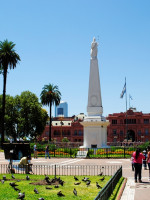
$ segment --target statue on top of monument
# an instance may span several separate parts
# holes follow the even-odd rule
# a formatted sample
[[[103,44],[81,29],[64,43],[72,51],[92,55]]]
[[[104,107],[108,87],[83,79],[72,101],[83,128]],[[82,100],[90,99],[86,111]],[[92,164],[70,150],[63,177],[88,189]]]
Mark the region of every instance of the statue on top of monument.
[[[94,37],[92,42],[91,45],[91,57],[92,59],[96,59],[97,58],[97,54],[98,48],[97,50],[98,44],[96,41],[95,37]]]

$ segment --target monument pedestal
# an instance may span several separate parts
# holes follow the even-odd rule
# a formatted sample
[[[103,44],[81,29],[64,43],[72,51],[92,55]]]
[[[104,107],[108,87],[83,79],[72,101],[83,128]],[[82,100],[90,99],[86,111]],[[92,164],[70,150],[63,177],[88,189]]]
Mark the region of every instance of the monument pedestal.
[[[104,119],[106,118],[99,116],[91,116],[93,117],[88,117],[82,122],[80,123],[83,125],[84,129],[84,141],[83,148],[99,148],[103,147],[103,148],[107,147],[107,126],[109,125],[109,121],[107,120]]]

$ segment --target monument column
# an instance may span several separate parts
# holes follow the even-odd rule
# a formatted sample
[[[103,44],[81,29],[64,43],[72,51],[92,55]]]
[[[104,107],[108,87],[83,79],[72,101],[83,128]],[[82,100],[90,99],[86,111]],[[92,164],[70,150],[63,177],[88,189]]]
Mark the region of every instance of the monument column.
[[[81,124],[83,125],[84,129],[84,143],[83,147],[86,148],[95,148],[106,147],[107,145],[107,126],[109,125],[109,121],[105,119],[106,118],[102,116],[103,112],[102,102],[100,84],[99,72],[97,55],[98,49],[97,50],[98,44],[95,39],[94,37],[93,40],[91,44],[91,54],[90,67],[89,86],[88,95],[87,116]]]
[[[94,37],[91,46],[91,52],[90,69],[89,85],[88,98],[88,103],[87,110],[88,116],[93,116],[102,115],[103,111],[101,95],[100,83],[99,74],[98,64],[97,53],[98,52],[97,47],[98,45],[95,39]]]

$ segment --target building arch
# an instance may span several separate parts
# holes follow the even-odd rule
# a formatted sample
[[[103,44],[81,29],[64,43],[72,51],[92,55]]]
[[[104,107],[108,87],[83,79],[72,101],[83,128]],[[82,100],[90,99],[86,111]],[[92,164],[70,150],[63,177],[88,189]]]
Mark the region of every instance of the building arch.
[[[127,138],[128,136],[128,142],[130,139],[133,143],[135,140],[135,132],[131,129],[129,131],[128,129],[128,134]]]

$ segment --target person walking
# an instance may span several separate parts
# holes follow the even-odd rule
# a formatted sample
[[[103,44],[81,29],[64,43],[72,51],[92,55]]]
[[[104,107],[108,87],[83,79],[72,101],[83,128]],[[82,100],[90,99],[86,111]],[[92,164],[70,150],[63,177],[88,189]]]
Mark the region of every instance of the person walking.
[[[130,161],[131,160],[132,171],[134,171],[134,158],[132,154]]]
[[[145,150],[144,149],[143,154],[145,158],[144,160],[143,158],[143,164],[144,170],[147,170],[147,151]]]
[[[33,148],[34,152],[34,158],[38,159],[37,158],[37,145],[35,144]]]
[[[136,148],[138,149],[134,152],[133,153],[134,163],[135,175],[134,173],[135,183],[137,183],[137,176],[138,176],[140,184],[142,182],[141,177],[142,166],[142,162],[145,157],[144,156],[141,152],[141,149],[140,148]]]
[[[48,156],[50,160],[49,150],[49,146],[47,145],[45,148],[45,159],[47,159],[47,155]]]
[[[150,180],[150,147],[149,145],[147,149],[148,151],[147,158],[147,162],[149,170],[149,182]]]

